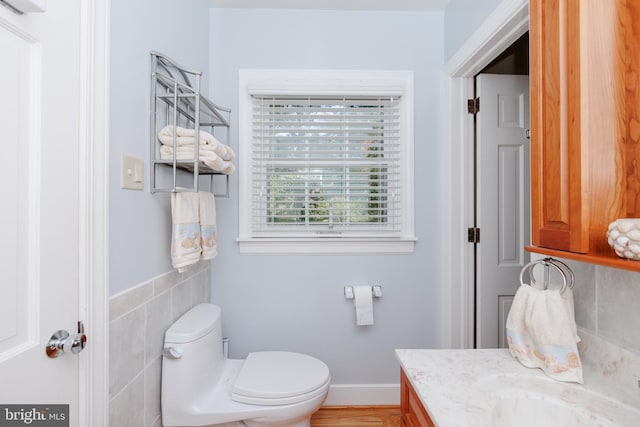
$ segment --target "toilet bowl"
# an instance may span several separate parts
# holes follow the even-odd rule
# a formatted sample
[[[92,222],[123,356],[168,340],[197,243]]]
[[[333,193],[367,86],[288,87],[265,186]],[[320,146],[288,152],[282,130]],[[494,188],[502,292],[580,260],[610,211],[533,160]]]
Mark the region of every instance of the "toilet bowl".
[[[267,351],[250,353],[245,360],[225,358],[223,354],[220,307],[212,304],[200,304],[183,315],[166,331],[162,365],[161,402],[163,426],[203,426],[242,421],[250,427],[276,426],[283,427],[310,427],[310,416],[325,402],[329,387],[330,378],[328,366],[321,361],[305,354],[281,351]]]

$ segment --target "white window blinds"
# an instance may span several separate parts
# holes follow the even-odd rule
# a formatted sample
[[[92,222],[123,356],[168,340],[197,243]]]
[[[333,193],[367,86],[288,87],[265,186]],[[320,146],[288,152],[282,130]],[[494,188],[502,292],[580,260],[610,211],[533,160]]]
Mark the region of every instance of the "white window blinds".
[[[255,237],[357,236],[399,236],[401,229],[401,177],[400,116],[399,97],[330,97],[274,96],[252,95],[251,152],[252,177],[251,198],[251,232]]]

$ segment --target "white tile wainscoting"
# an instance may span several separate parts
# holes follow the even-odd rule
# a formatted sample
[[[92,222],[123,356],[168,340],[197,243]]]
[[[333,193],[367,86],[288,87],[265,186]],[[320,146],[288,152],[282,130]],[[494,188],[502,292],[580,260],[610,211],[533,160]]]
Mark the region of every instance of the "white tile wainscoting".
[[[210,302],[210,261],[201,261],[183,273],[172,271],[140,284],[110,298],[109,314],[110,318],[109,339],[110,397],[109,426],[161,427],[160,406],[161,356],[165,330],[179,317],[192,307],[202,302]]]

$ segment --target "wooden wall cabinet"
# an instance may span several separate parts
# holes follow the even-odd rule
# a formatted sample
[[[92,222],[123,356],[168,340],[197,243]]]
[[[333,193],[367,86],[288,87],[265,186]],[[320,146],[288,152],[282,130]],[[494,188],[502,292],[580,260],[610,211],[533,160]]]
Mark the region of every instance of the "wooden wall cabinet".
[[[640,5],[634,0],[530,0],[531,125],[531,172],[532,246],[530,251],[588,262],[640,271],[639,263],[618,258],[606,242],[606,231],[609,223],[620,217],[640,217],[640,33],[633,30],[640,25]]]
[[[435,425],[429,416],[403,370],[401,370],[400,393],[401,391],[401,409],[403,424],[407,427],[435,427]]]

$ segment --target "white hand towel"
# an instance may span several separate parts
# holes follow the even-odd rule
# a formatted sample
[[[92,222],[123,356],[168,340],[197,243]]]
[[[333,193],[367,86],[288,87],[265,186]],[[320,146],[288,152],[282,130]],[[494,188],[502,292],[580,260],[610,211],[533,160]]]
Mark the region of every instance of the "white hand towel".
[[[209,192],[198,192],[199,198],[199,211],[201,232],[202,238],[201,242],[202,250],[202,259],[209,260],[213,258],[217,255],[217,240],[216,217],[215,196]]]
[[[213,150],[219,157],[226,161],[230,161],[234,159],[235,155],[234,151],[227,145],[220,142],[211,134],[200,130],[199,147],[207,146]],[[179,127],[176,127],[176,146],[195,145],[195,129],[190,129]],[[168,125],[161,129],[158,133],[158,138],[162,144],[173,147],[174,141],[174,126]]]
[[[576,332],[572,290],[568,287],[562,295],[558,290],[542,290],[526,285],[521,285],[517,291],[506,322],[507,335],[510,353],[525,366],[531,368],[540,368],[551,378],[561,381],[583,383],[582,367],[576,343],[580,341]]]
[[[217,172],[229,175],[233,173],[235,169],[235,167],[231,161],[226,161],[217,155],[213,150],[209,149],[206,146],[199,149],[199,160],[212,169]],[[179,146],[177,149],[177,160],[192,160],[194,157],[194,146]],[[173,147],[163,145],[160,148],[161,159],[166,160],[173,160]]]
[[[172,225],[171,258],[173,267],[182,271],[187,267],[195,263],[200,259],[201,251],[201,238],[199,214],[199,198],[197,193],[187,192],[171,193]]]

